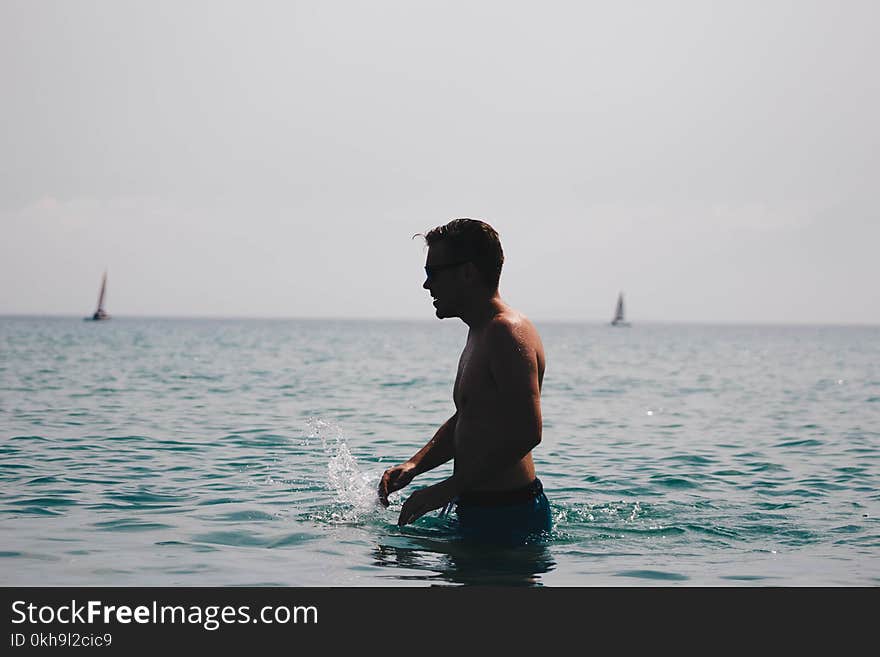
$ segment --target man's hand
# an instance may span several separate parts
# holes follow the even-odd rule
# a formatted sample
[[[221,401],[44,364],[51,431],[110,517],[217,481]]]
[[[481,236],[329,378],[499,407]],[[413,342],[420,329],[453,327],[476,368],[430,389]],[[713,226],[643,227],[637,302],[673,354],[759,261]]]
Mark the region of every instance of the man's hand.
[[[415,476],[415,465],[409,462],[407,462],[389,469],[385,471],[379,483],[378,490],[379,501],[385,507],[389,507],[388,496],[392,493],[401,489],[410,483]]]
[[[417,491],[410,496],[403,505],[397,524],[401,527],[414,521],[426,513],[444,506],[455,498],[457,494],[454,489],[451,477],[439,483]]]

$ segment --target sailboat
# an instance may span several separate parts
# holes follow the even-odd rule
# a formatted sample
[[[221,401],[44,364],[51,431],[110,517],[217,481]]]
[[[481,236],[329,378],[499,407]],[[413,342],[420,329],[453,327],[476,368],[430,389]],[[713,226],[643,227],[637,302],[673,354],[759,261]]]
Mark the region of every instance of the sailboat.
[[[111,316],[105,312],[104,303],[106,290],[107,272],[105,271],[102,278],[102,282],[99,296],[97,309],[91,317],[83,318],[87,321],[94,321],[109,320]]]
[[[620,291],[618,298],[614,317],[611,322],[611,326],[628,327],[631,325],[625,320],[624,310],[623,293]]]

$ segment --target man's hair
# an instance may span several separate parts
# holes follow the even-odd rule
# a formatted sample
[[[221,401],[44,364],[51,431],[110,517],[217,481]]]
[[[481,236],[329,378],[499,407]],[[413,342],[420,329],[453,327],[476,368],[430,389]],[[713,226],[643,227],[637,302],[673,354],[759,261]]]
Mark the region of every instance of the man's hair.
[[[497,289],[504,260],[504,256],[498,233],[487,223],[480,220],[465,218],[458,218],[427,232],[424,236],[426,242],[429,247],[442,242],[447,245],[448,251],[455,260],[472,262],[481,274],[484,280],[493,290]]]

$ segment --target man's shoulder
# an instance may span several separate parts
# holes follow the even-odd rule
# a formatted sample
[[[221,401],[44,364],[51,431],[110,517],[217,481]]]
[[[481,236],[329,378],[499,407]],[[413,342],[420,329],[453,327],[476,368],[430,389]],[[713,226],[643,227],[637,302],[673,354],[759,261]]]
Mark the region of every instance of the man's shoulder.
[[[525,316],[518,312],[506,313],[495,316],[486,328],[485,339],[485,347],[496,382],[503,381],[507,383],[531,381],[530,373],[541,369],[542,353],[541,341],[535,328]]]
[[[512,309],[508,309],[495,315],[490,321],[486,329],[493,334],[508,334],[522,328],[523,323],[528,321],[523,314]]]
[[[523,344],[531,342],[537,331],[528,318],[520,312],[510,309],[498,314],[491,320],[486,328],[486,336],[490,342],[511,343]]]

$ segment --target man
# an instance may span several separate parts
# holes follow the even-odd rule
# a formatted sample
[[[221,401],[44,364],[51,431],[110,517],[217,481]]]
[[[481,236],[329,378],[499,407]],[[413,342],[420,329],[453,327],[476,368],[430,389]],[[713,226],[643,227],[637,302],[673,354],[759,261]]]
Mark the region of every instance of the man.
[[[441,426],[430,441],[409,460],[385,471],[379,484],[379,500],[388,507],[388,495],[406,486],[417,476],[454,458],[453,475],[437,484],[415,491],[404,503],[397,522],[402,527],[432,510],[455,504],[459,524],[464,534],[520,539],[551,528],[550,506],[535,473],[531,450],[542,441],[540,394],[546,360],[539,334],[530,321],[502,300],[497,289],[504,257],[497,232],[485,222],[471,219],[458,219],[433,229],[424,236],[428,246],[423,287],[432,294],[437,318],[459,317],[469,328],[467,341],[460,358],[453,393],[456,412]]]

